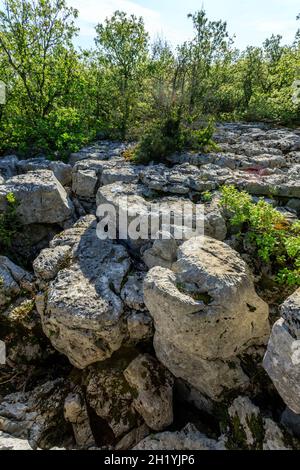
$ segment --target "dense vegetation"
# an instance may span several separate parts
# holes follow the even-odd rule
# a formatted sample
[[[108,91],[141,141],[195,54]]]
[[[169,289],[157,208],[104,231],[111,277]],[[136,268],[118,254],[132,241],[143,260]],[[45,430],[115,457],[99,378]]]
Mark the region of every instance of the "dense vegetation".
[[[291,286],[300,286],[300,221],[291,223],[277,210],[269,203],[261,198],[258,203],[254,203],[251,196],[245,191],[239,191],[233,186],[224,186],[222,189],[222,195],[221,204],[227,212],[230,223],[235,229],[236,236],[242,246],[242,250],[247,252],[253,256],[257,252],[259,259],[257,259],[259,270],[275,276],[277,282]]]
[[[300,75],[300,32],[296,33],[294,43],[288,46],[282,44],[280,36],[273,36],[265,41],[261,48],[249,47],[242,52],[235,49],[233,40],[228,33],[226,22],[210,21],[203,10],[189,16],[195,32],[194,39],[179,46],[175,50],[162,38],[151,44],[142,19],[118,11],[95,29],[95,48],[89,51],[76,49],[72,42],[78,32],[75,25],[77,11],[67,6],[65,0],[4,0],[0,16],[0,79],[7,84],[7,105],[0,105],[0,152],[16,151],[34,155],[41,153],[62,158],[77,149],[90,139],[97,137],[132,139],[143,137],[136,152],[136,158],[147,158],[147,152],[163,155],[183,146],[200,147],[211,146],[211,126],[197,133],[200,124],[212,118],[227,119],[265,120],[291,124],[299,122],[300,104],[292,99],[296,92],[292,85]]]

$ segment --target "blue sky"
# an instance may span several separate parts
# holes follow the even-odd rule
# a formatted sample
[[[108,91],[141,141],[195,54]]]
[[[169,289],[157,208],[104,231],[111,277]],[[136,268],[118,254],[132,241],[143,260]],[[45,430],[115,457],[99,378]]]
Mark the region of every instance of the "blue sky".
[[[230,33],[236,35],[236,46],[242,49],[248,45],[259,45],[273,33],[280,34],[284,37],[285,43],[289,43],[293,40],[297,27],[296,17],[300,10],[300,0],[294,0],[183,0],[68,0],[69,4],[77,8],[80,13],[79,24],[81,31],[76,43],[84,47],[93,46],[94,26],[118,9],[144,17],[147,28],[152,38],[158,35],[162,35],[175,45],[192,37],[191,20],[187,20],[187,14],[200,9],[203,4],[210,19],[222,19],[227,21]]]

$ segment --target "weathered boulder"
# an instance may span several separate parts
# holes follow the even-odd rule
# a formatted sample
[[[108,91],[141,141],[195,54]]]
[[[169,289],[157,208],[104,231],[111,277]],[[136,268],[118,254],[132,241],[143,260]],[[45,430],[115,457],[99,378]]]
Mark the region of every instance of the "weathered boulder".
[[[203,394],[215,400],[220,399],[222,392],[246,385],[248,380],[240,365],[238,357],[253,345],[261,345],[266,343],[269,334],[268,307],[256,294],[251,276],[245,263],[238,254],[225,244],[207,237],[196,237],[186,242],[177,251],[177,262],[173,264],[172,270],[156,267],[149,271],[144,283],[144,295],[145,303],[154,320],[155,328],[154,346],[158,359],[177,377],[185,380]]]
[[[145,432],[144,438],[151,430],[161,430],[173,423],[173,397],[172,393],[173,381],[171,374],[155,359],[149,355],[142,355],[134,348],[130,347],[121,349],[108,360],[91,366],[85,371],[86,399],[89,407],[93,409],[97,416],[106,422],[118,443],[119,449],[126,445],[131,446],[135,444],[137,436]]]
[[[143,424],[135,428],[127,434],[119,441],[115,447],[115,449],[119,451],[122,450],[127,450],[131,449],[139,443],[148,436],[151,432],[151,431],[146,424]]]
[[[85,199],[91,199],[95,198],[98,187],[98,172],[100,171],[97,166],[103,167],[92,162],[86,161],[83,163],[78,164],[73,168],[72,175],[72,190],[75,195],[80,198]]]
[[[137,166],[125,161],[122,158],[118,157],[107,161],[100,161],[91,159],[80,161],[73,166],[72,176],[73,182],[72,189],[74,194],[81,199],[95,199],[97,189],[101,186],[112,184],[116,182],[132,183],[138,181],[140,171],[142,167]]]
[[[129,384],[137,393],[137,397],[134,397],[133,406],[136,410],[144,419],[149,428],[158,431],[165,429],[173,423],[173,379],[171,375],[159,362],[149,355],[140,355],[131,362],[124,372],[124,376]]]
[[[72,178],[72,166],[60,161],[53,161],[49,160],[44,157],[41,157],[24,160],[18,161],[17,166],[18,173],[21,174],[35,171],[40,170],[49,170],[53,172],[55,176],[62,186],[67,186],[71,184]]]
[[[211,439],[198,431],[196,427],[192,424],[188,424],[182,431],[174,432],[166,432],[149,436],[134,447],[134,450],[163,451],[163,450],[174,451],[181,451],[186,450],[190,451],[195,450],[226,450],[222,436],[218,441]]]
[[[151,340],[153,337],[153,320],[148,312],[133,311],[128,314],[127,319],[127,328],[130,341],[135,344],[144,341]]]
[[[13,177],[7,180],[5,184],[0,186],[0,212],[5,210],[7,202],[6,199],[7,194],[13,193],[18,203],[17,214],[21,223],[25,225],[36,224],[56,224],[63,225],[68,219],[72,218],[74,208],[63,187],[55,177],[52,171],[46,170],[39,170],[41,171],[30,172],[26,174]]]
[[[273,327],[266,354],[263,363],[264,367],[282,398],[289,408],[296,414],[300,414],[300,288],[293,295],[286,300],[281,309],[282,318],[277,321]]]
[[[148,268],[150,269],[156,266],[159,266],[167,268],[171,268],[173,263],[176,261],[177,257],[178,241],[175,240],[169,232],[161,232],[157,233],[162,236],[159,239],[155,240],[152,246],[144,251],[143,256],[143,260]]]
[[[53,248],[45,249],[38,256],[33,263],[33,267],[36,277],[45,281],[49,281],[55,278],[60,270],[62,270],[68,263],[70,259],[71,255],[71,247],[67,246],[58,246]]]
[[[58,264],[53,263],[50,270],[51,274],[59,271],[57,275],[41,293],[37,299],[37,306],[42,320],[43,330],[57,350],[66,355],[74,366],[82,369],[93,363],[107,359],[120,348],[126,336],[126,318],[124,314],[124,307],[120,294],[123,282],[130,268],[131,261],[124,247],[116,244],[109,240],[103,241],[99,240],[96,233],[96,220],[92,217],[88,217],[54,239],[50,245],[61,255],[51,258]],[[34,266],[38,266],[38,274],[45,273],[48,279],[49,275],[48,250],[44,256],[43,251]],[[66,260],[64,255],[69,251],[60,251],[64,247],[69,247],[73,254]],[[62,259],[64,260],[64,269],[58,270]]]

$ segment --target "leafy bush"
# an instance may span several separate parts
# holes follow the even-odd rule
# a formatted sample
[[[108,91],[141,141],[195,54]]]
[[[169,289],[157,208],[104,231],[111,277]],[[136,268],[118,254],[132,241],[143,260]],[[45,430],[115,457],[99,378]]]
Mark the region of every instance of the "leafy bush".
[[[16,212],[18,204],[15,197],[13,193],[8,193],[6,197],[6,203],[7,201],[6,209],[0,216],[0,250],[2,254],[8,252],[11,247],[13,239],[18,230],[20,226]]]
[[[300,286],[300,222],[292,223],[288,222],[282,214],[262,199],[256,204],[252,200],[251,196],[244,191],[239,192],[234,186],[223,186],[222,193],[221,205],[227,212],[231,225],[239,228],[239,233],[244,242],[244,246],[249,246],[254,248],[262,262],[269,264],[276,278],[279,283],[294,286]]]
[[[181,151],[185,148],[195,150],[202,150],[207,152],[217,148],[212,138],[215,130],[213,121],[209,121],[208,125],[201,129],[195,130],[185,124],[183,124],[181,118],[174,114],[166,118],[161,122],[157,121],[150,126],[134,150],[131,154],[127,154],[127,158],[140,163],[147,163],[151,161],[159,162],[163,162],[165,158],[175,152]]]

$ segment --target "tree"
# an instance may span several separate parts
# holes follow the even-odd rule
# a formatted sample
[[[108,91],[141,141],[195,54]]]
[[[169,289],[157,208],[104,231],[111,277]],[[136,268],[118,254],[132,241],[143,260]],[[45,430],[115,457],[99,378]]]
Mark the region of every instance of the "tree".
[[[52,147],[60,139],[62,148],[69,137],[65,130],[69,121],[71,130],[76,118],[76,111],[68,109],[74,81],[78,69],[77,64],[78,59],[72,41],[77,31],[74,22],[78,12],[72,8],[67,7],[65,0],[4,0],[2,9],[0,13],[0,50],[6,64],[7,72],[11,77],[8,83],[9,95],[7,110],[13,111],[12,116],[7,119],[7,134],[13,130],[14,136],[14,145],[22,145],[25,149],[29,146],[37,147],[36,152],[41,147]],[[58,121],[64,127],[59,130]]]
[[[77,11],[66,6],[65,0],[37,0],[33,1],[21,0],[4,0],[4,7],[0,14],[0,48],[6,56],[9,65],[22,83],[24,90],[24,106],[30,113],[34,112],[36,116],[44,117],[52,110],[55,100],[68,95],[73,75],[74,52],[72,41],[76,31],[73,20],[77,17]]]
[[[263,42],[264,54],[266,59],[268,63],[272,66],[276,65],[279,61],[282,56],[284,49],[281,45],[282,37],[281,35],[276,35],[272,34],[271,38],[266,39],[264,43]]]
[[[242,75],[242,85],[244,97],[243,104],[246,109],[248,108],[252,97],[258,87],[261,87],[263,80],[263,61],[262,50],[257,47],[248,47],[243,55],[241,63]]]
[[[222,61],[232,41],[231,40],[227,31],[227,23],[220,21],[209,21],[203,9],[193,14],[187,16],[192,19],[193,25],[195,32],[195,36],[193,40],[189,45],[191,67],[190,68],[190,87],[189,112],[192,114],[198,101],[199,103],[205,91],[205,82],[209,77],[212,66],[216,63]]]
[[[113,77],[120,96],[120,130],[122,138],[126,138],[131,113],[134,103],[134,95],[138,90],[140,81],[143,76],[142,72],[148,60],[148,48],[149,38],[148,34],[145,30],[143,19],[132,15],[129,16],[125,13],[117,10],[110,19],[106,19],[104,24],[99,24],[96,28],[97,36],[95,40],[99,50],[101,59],[103,59],[113,72]]]

